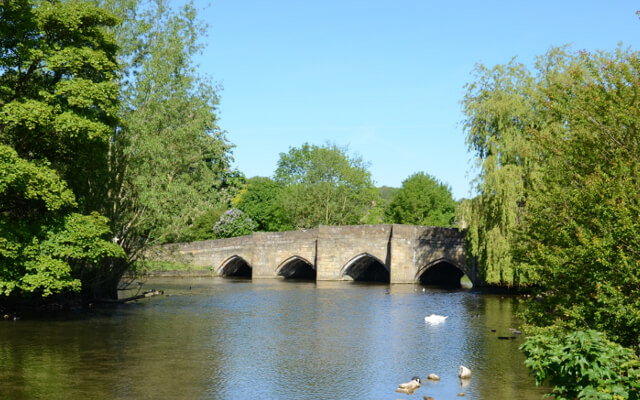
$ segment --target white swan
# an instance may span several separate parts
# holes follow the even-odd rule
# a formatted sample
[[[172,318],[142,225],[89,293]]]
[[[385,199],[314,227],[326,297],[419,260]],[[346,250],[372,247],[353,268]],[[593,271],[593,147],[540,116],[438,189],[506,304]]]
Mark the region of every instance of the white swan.
[[[432,314],[426,317],[425,318],[425,322],[432,324],[438,324],[444,322],[448,316],[443,316]]]
[[[459,378],[464,379],[470,379],[471,377],[471,370],[466,367],[461,365],[459,371]]]

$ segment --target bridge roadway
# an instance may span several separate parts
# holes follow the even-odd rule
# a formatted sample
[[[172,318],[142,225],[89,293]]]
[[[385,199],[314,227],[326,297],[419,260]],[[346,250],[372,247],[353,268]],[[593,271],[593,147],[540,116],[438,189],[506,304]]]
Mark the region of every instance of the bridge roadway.
[[[150,259],[178,262],[209,268],[218,276],[250,276],[254,278],[288,278],[326,280],[356,280],[398,283],[418,283],[438,285],[458,285],[463,274],[468,276],[473,284],[477,284],[475,269],[467,265],[465,256],[464,231],[451,228],[389,224],[385,225],[321,226],[317,229],[283,232],[257,232],[251,235],[233,238],[164,245]]]

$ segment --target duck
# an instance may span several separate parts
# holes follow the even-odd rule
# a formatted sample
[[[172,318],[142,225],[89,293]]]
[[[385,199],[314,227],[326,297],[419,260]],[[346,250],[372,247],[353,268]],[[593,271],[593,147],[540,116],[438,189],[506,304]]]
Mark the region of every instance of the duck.
[[[425,317],[425,322],[432,324],[438,324],[443,322],[449,317],[447,316],[442,316],[434,314],[428,315],[430,316]]]
[[[396,392],[402,393],[411,394],[420,387],[421,387],[421,381],[419,377],[418,376],[414,376],[409,382],[399,384],[397,390],[396,388]]]
[[[459,378],[464,379],[470,379],[471,377],[471,373],[470,369],[466,367],[461,365],[459,371]]]

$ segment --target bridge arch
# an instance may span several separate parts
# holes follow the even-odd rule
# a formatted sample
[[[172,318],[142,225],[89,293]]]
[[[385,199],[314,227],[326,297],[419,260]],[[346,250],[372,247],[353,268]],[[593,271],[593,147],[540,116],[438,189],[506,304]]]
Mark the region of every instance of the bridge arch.
[[[224,277],[252,277],[252,268],[246,260],[240,256],[236,255],[233,255],[224,260],[221,264],[217,271],[217,274]]]
[[[300,256],[292,256],[280,263],[276,269],[276,275],[284,277],[286,279],[295,279],[316,280],[316,271],[312,263]]]
[[[340,278],[344,280],[347,276],[356,281],[368,281],[390,283],[390,271],[388,266],[376,257],[366,252],[364,252],[354,257],[345,264],[340,273]]]
[[[425,285],[432,285],[448,287],[461,287],[460,279],[465,275],[465,271],[453,261],[446,258],[441,258],[431,262],[423,267],[419,268],[415,276],[415,281]]]

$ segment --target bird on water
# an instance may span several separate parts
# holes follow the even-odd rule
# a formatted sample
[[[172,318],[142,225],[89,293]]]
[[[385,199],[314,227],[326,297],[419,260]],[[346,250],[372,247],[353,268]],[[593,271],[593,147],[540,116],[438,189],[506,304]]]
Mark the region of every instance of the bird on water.
[[[421,386],[421,381],[419,377],[418,376],[414,376],[409,382],[399,384],[397,390],[396,388],[396,392],[400,393],[411,394]]]
[[[425,317],[425,321],[426,323],[435,324],[443,323],[448,317],[449,316],[442,316],[434,314],[432,314],[430,315]]]

